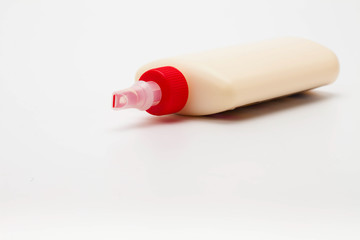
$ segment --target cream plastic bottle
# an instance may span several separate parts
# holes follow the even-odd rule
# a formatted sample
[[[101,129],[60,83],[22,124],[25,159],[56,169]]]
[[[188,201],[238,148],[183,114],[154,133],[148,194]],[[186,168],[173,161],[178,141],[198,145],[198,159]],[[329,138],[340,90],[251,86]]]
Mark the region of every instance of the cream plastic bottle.
[[[186,115],[208,115],[267,100],[311,89],[331,83],[336,80],[339,70],[339,65],[336,55],[329,49],[315,42],[300,38],[288,37],[235,46],[158,60],[145,65],[138,70],[135,84],[130,88],[113,93],[113,109],[136,108],[146,111],[154,115],[162,115],[174,113]]]

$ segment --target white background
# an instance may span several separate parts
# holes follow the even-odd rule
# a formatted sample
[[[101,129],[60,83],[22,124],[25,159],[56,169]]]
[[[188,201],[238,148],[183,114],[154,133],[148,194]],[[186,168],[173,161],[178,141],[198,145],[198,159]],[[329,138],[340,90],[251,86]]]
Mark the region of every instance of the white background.
[[[0,239],[255,239],[360,239],[360,160],[359,145],[360,63],[360,2],[356,0],[248,1],[155,1],[80,1],[0,0]],[[154,59],[190,52],[269,38],[289,35],[305,37],[323,44],[333,50],[339,58],[342,69],[337,82],[304,95],[290,97],[207,117],[184,117],[176,115],[157,117],[135,110],[115,112],[111,109],[111,92],[130,86],[138,67]]]

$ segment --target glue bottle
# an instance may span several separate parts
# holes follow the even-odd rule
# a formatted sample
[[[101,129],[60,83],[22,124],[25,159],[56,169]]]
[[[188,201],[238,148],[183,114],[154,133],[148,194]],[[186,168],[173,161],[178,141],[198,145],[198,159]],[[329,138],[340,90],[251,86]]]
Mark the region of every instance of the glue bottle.
[[[208,115],[267,100],[308,90],[331,83],[336,80],[339,72],[339,64],[336,55],[329,49],[315,42],[300,38],[288,37],[234,46],[158,60],[147,64],[139,69],[136,75],[134,84],[129,89],[113,92],[113,109],[119,109],[136,108],[154,115],[163,115],[176,113],[184,115]]]

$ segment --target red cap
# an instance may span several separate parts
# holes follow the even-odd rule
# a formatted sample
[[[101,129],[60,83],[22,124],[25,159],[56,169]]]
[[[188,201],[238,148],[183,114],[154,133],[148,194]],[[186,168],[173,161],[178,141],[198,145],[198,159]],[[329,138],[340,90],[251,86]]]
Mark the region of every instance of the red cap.
[[[162,96],[160,102],[146,110],[149,114],[160,116],[158,115],[163,115],[175,113],[181,110],[185,105],[187,101],[188,97],[188,86],[185,78],[181,72],[177,69],[170,66],[166,66],[162,67],[151,69],[142,74],[139,80],[146,81],[152,81],[157,83],[160,87]]]

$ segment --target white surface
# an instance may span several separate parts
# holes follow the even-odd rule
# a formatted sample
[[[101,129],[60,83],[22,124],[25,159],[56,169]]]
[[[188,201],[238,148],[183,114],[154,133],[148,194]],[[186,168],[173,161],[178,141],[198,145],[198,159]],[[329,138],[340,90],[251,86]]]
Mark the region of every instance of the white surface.
[[[19,1],[1,0],[0,8],[0,239],[288,239],[360,239],[360,199],[359,106],[360,2],[353,1],[201,1]],[[131,86],[136,68],[153,59],[199,50],[286,35],[302,36],[322,43],[336,52],[341,62],[341,73],[336,83],[304,95],[290,97],[209,117],[191,118],[176,116],[154,117],[136,110],[117,112],[111,110],[111,91]]]

